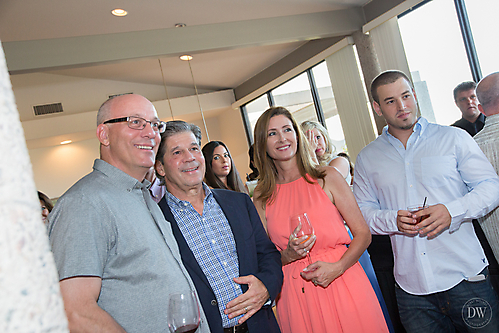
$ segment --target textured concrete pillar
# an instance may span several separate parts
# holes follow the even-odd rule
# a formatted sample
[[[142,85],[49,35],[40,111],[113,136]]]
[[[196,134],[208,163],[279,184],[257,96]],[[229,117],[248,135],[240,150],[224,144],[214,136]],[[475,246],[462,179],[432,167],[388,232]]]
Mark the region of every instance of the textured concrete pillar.
[[[68,332],[66,319],[53,257],[50,251],[45,227],[41,219],[40,203],[35,188],[32,169],[7,70],[3,49],[0,46],[0,119],[0,209],[0,333],[20,332]]]
[[[369,100],[372,104],[372,98],[370,89],[370,85],[373,79],[381,72],[381,68],[371,36],[360,31],[357,31],[352,34],[353,39],[356,46],[357,52],[362,70],[364,81],[369,98]],[[383,117],[378,116],[372,108],[373,118],[374,118],[378,134],[381,134],[381,132],[386,123]]]
[[[368,107],[368,103],[355,55],[353,41],[349,44],[325,59],[327,65],[339,115],[344,132],[349,155],[355,163],[357,154],[369,143],[376,138],[371,115]]]

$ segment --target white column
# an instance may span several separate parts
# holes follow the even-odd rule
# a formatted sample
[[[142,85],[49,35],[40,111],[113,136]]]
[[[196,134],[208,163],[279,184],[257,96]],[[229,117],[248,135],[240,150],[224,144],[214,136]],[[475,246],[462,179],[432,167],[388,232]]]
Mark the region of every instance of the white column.
[[[378,26],[369,31],[369,33],[373,41],[376,52],[382,71],[395,69],[404,72],[409,77],[411,77],[409,68],[405,54],[405,52],[396,17],[393,18]]]
[[[60,293],[57,273],[44,226],[41,219],[40,203],[37,196],[33,178],[33,173],[8,74],[3,50],[0,46],[0,129],[0,219],[1,223],[0,240],[0,332],[68,332],[62,299]]]
[[[367,96],[356,59],[353,42],[349,39],[350,43],[330,56],[326,58],[327,65],[337,106],[338,112],[344,132],[349,154],[353,162],[362,148],[376,138],[375,130]]]

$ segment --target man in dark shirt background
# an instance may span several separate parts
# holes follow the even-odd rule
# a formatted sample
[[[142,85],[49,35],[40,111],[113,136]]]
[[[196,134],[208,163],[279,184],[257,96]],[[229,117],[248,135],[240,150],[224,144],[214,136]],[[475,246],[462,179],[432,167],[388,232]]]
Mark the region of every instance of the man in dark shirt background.
[[[476,88],[476,83],[472,81],[465,81],[456,86],[453,92],[456,105],[460,110],[462,114],[462,118],[453,123],[451,126],[459,127],[467,131],[472,136],[478,133],[483,128],[486,117],[479,111],[478,106],[479,102],[477,98],[475,90]]]

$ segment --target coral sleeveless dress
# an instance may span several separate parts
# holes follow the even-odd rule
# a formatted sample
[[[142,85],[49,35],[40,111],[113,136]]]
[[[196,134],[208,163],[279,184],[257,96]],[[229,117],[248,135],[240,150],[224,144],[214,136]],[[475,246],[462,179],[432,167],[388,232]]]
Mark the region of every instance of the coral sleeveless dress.
[[[306,257],[283,266],[284,280],[282,290],[277,302],[277,312],[279,324],[283,333],[304,333],[349,332],[353,333],[368,332],[388,332],[386,324],[379,303],[368,279],[359,263],[356,263],[327,287],[316,286],[310,281],[306,281],[299,274],[309,264]],[[335,262],[339,260],[347,249],[346,245],[350,243],[350,238],[344,226],[342,217],[318,183],[310,184],[302,177],[292,182],[278,185],[274,203],[266,206],[266,217],[269,236],[279,250],[286,249],[290,232],[289,221],[291,216],[306,212],[317,236],[316,242],[310,253],[312,262],[320,261]]]

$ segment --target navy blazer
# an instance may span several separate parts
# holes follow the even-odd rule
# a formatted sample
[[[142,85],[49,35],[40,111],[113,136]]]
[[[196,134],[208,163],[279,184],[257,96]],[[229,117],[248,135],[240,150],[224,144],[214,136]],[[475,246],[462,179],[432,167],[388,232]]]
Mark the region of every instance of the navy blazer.
[[[280,253],[269,239],[264,229],[255,207],[248,195],[233,191],[218,189],[212,189],[213,195],[220,206],[230,224],[234,236],[239,262],[239,276],[254,275],[266,286],[272,301],[275,300],[281,289],[283,278]],[[215,295],[206,277],[191,251],[176,222],[166,201],[166,194],[159,203],[166,220],[170,222],[174,236],[178,244],[182,260],[195,285],[212,333],[223,333],[222,322]],[[269,332],[280,332],[276,319],[270,306],[264,306],[246,321],[250,332],[258,333]],[[248,285],[241,285],[243,292],[248,290]]]

